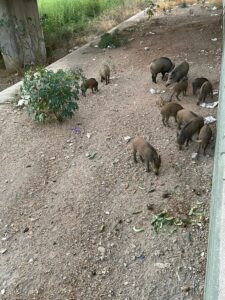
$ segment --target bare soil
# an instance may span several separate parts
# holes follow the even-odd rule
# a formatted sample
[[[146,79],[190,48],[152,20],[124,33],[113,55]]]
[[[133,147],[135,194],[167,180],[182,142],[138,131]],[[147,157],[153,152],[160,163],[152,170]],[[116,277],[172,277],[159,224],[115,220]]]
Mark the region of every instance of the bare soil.
[[[213,138],[205,156],[201,155],[198,161],[193,161],[191,156],[198,146],[194,141],[184,151],[178,151],[176,144],[176,124],[170,119],[170,128],[163,126],[159,109],[156,103],[160,96],[149,93],[150,88],[165,90],[165,84],[159,76],[157,85],[151,82],[149,70],[150,61],[161,56],[168,56],[177,64],[185,59],[190,63],[189,82],[196,77],[204,76],[212,81],[214,88],[218,88],[220,68],[222,34],[220,12],[216,11],[217,15],[211,16],[212,12],[198,6],[193,6],[194,16],[189,9],[176,8],[167,16],[160,16],[135,26],[129,33],[131,41],[125,48],[101,50],[91,46],[79,59],[87,77],[98,77],[99,64],[109,59],[115,67],[109,86],[99,82],[100,91],[94,95],[89,91],[86,98],[82,97],[79,102],[79,109],[73,119],[60,124],[37,125],[28,117],[25,110],[18,111],[6,104],[0,107],[0,157],[0,299],[9,300],[50,300],[129,299],[158,300],[203,299],[203,292],[207,250],[208,221],[214,148],[216,131],[215,124],[211,126],[213,130]],[[144,136],[161,154],[162,162],[159,176],[146,172],[143,163],[133,164],[131,144],[126,142],[124,137]],[[176,216],[187,214],[198,203],[204,217],[200,225],[181,226],[172,234],[170,226],[155,233],[151,224],[154,214],[167,209]],[[187,96],[182,98],[181,105],[203,116],[211,115],[216,116],[216,109],[199,108],[189,86]],[[134,226],[145,229],[141,232],[134,232]],[[168,191],[172,194],[167,199],[162,195]],[[86,155],[95,153],[95,158],[91,160]],[[78,126],[81,133],[75,131]],[[150,47],[146,52],[143,47]]]

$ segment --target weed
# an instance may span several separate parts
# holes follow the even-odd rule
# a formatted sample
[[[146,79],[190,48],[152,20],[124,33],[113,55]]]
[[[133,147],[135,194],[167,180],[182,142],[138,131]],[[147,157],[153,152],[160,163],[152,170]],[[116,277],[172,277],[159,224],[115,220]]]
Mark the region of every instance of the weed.
[[[106,47],[112,48],[116,48],[124,45],[127,44],[128,40],[126,36],[117,30],[115,30],[112,34],[106,33],[102,35],[99,43],[98,44],[99,47],[102,48],[108,48]]]

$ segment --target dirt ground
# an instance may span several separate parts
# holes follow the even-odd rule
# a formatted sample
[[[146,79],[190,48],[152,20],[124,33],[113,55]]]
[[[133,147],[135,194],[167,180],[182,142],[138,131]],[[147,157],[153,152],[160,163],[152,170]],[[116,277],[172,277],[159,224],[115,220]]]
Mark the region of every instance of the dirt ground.
[[[179,152],[176,145],[176,124],[170,119],[171,128],[162,126],[160,111],[155,102],[160,96],[149,93],[150,88],[165,90],[165,84],[159,76],[157,86],[150,81],[149,65],[152,60],[161,56],[168,56],[177,64],[185,59],[190,63],[189,80],[203,75],[213,82],[214,88],[218,88],[219,81],[222,37],[220,12],[207,10],[198,6],[193,6],[194,16],[189,9],[175,8],[170,15],[158,17],[140,24],[130,32],[130,44],[124,48],[103,50],[91,47],[80,57],[86,77],[98,77],[98,67],[102,61],[110,60],[115,67],[110,84],[106,86],[99,82],[99,92],[95,94],[88,92],[86,98],[82,97],[79,102],[79,110],[72,119],[62,124],[39,125],[30,120],[25,110],[19,111],[6,104],[0,106],[0,157],[0,300],[87,300],[91,299],[144,300],[203,300],[203,294],[207,247],[208,221],[216,124],[212,126],[214,136],[205,156],[201,155],[198,161],[193,161],[191,156],[199,146],[192,141],[188,149]],[[144,136],[161,154],[162,164],[158,178],[152,173],[146,174],[144,164],[133,164],[131,144],[125,141],[124,137]],[[198,203],[205,218],[199,225],[180,226],[171,234],[171,228],[165,228],[156,233],[151,224],[154,214],[167,209],[176,215],[186,214]],[[181,105],[203,116],[211,115],[216,116],[216,110],[198,107],[189,85],[188,95],[182,98]],[[145,229],[141,232],[134,232],[133,226]],[[95,158],[91,160],[86,156],[95,153]],[[162,197],[167,190],[171,197]],[[147,209],[148,204],[152,206],[152,210]],[[143,47],[150,47],[146,52]]]

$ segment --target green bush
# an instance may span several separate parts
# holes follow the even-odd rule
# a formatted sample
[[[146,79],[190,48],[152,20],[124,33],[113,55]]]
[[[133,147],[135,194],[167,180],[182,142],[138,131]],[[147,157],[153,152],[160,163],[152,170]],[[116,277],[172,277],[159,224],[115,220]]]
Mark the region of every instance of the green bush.
[[[56,72],[50,71],[42,68],[36,72],[30,71],[26,72],[24,77],[22,86],[21,88],[22,98],[27,101],[28,114],[32,116],[36,121],[41,122],[49,121],[56,118],[60,122],[67,118],[71,118],[78,107],[76,100],[79,100],[80,82],[85,79],[81,69],[67,71],[60,70]]]
[[[106,33],[102,35],[100,40],[98,44],[99,47],[102,48],[108,48],[106,47],[116,48],[124,45],[128,43],[128,40],[126,36],[117,30],[115,30],[112,34]]]

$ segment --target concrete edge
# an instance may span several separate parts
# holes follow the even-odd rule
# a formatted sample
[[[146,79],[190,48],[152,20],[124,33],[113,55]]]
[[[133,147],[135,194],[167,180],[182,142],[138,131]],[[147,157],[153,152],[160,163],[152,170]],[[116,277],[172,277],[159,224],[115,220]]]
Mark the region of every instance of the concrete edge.
[[[223,49],[221,71],[219,94],[219,103],[217,115],[217,133],[214,159],[214,163],[210,211],[210,217],[208,241],[207,262],[205,283],[204,296],[204,300],[225,300],[225,116],[225,44],[225,37],[223,40]],[[223,38],[225,33],[225,20],[223,17]],[[223,0],[223,12],[224,14],[225,0]]]
[[[52,64],[46,67],[46,69],[57,71],[58,69],[62,69],[62,63],[67,60],[76,53],[80,53],[81,52],[92,44],[97,42],[100,38],[101,37],[96,37],[95,39],[90,42],[89,42],[71,53],[58,60]],[[146,10],[144,10],[126,20],[109,30],[108,33],[112,33],[114,30],[119,29],[121,30],[129,27],[143,20],[147,17]],[[0,104],[2,104],[6,102],[11,101],[14,99],[15,95],[19,93],[21,85],[22,85],[22,81],[20,81],[15,84],[11,86],[0,92]],[[64,66],[63,69],[67,69]]]

